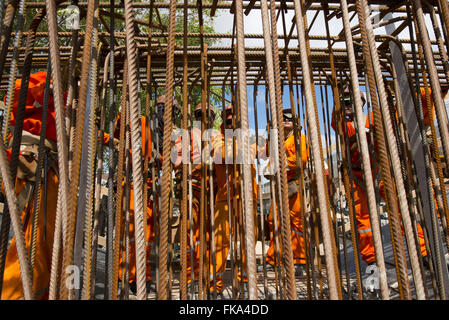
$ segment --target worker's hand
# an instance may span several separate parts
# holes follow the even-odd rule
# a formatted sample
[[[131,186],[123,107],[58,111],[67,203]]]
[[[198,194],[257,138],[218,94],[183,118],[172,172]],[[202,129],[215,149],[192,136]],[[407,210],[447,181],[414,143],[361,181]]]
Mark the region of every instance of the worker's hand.
[[[113,138],[113,141],[114,149],[118,149],[119,148],[120,140],[116,138]]]

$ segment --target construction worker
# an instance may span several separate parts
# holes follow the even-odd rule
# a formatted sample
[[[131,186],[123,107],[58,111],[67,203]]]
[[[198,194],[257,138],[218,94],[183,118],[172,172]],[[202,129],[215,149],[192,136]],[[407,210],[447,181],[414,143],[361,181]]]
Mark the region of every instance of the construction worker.
[[[136,253],[134,227],[134,194],[133,185],[131,182],[130,187],[129,210],[129,234],[130,238],[129,245],[129,260],[127,261],[129,265],[129,288],[135,296],[137,290],[136,277]],[[146,253],[147,261],[149,261],[151,250],[154,240],[155,235],[154,230],[155,230],[153,213],[154,203],[155,200],[152,195],[153,185],[153,178],[148,174],[146,185],[148,192],[148,196],[146,208]],[[160,145],[159,154],[156,154],[154,164],[162,161],[162,157],[163,123],[163,117],[166,100],[165,94],[157,98],[156,107],[156,128],[158,139],[157,143]],[[152,146],[150,126],[146,129],[146,120],[145,116],[141,116],[142,136],[142,155],[145,155],[146,141],[147,136],[149,142],[148,157],[151,157],[152,152],[156,147]],[[147,292],[153,288],[151,273],[151,266],[147,262],[146,271],[146,280]],[[119,279],[123,279],[124,275],[122,271],[125,261],[124,253],[121,251],[120,256]],[[121,250],[124,251],[124,233],[121,233]],[[177,113],[175,111],[177,105],[175,102],[173,106],[175,117]],[[116,134],[119,127],[117,124]],[[121,119],[119,114],[118,119]],[[131,155],[131,149],[129,151]]]
[[[200,103],[194,108],[194,119],[196,122],[190,132],[190,155],[189,164],[191,164],[191,174],[189,178],[192,185],[192,209],[192,218],[193,226],[190,225],[190,219],[188,219],[187,240],[187,279],[188,283],[191,283],[192,266],[191,262],[193,259],[194,271],[194,281],[198,280],[199,264],[199,241],[200,225],[199,221],[200,213],[201,191],[201,172],[202,150],[201,145],[202,137],[200,124],[203,118],[202,111],[202,104]],[[180,136],[175,145],[177,150],[177,157],[174,165],[178,179],[181,173],[180,171],[182,163],[182,146],[183,142]],[[215,122],[215,112],[212,106],[208,105],[207,109],[206,123],[209,127]],[[205,194],[209,194],[209,177],[206,177],[206,183]],[[194,246],[192,251],[191,242]],[[191,238],[190,230],[192,230],[192,236]],[[205,207],[206,211],[208,210],[208,206]]]
[[[225,118],[221,127],[223,136],[221,140],[214,141],[214,156],[221,154],[222,156],[221,163],[214,162],[214,182],[216,186],[214,222],[215,252],[216,292],[221,295],[223,288],[223,281],[222,277],[226,267],[227,256],[229,252],[230,242],[229,225],[229,211],[232,217],[237,212],[237,224],[242,223],[240,210],[241,206],[242,196],[240,192],[241,177],[238,168],[234,174],[234,169],[232,164],[228,165],[228,173],[226,170],[226,159],[232,159],[233,151],[233,147],[232,138],[225,136],[225,129],[232,129],[233,112],[231,103],[225,107]],[[251,167],[253,202],[253,211],[255,226],[256,240],[257,238],[257,209],[258,187],[256,181],[256,172],[255,165],[251,163]],[[237,276],[240,281],[247,282],[246,267],[246,262],[244,245],[243,243],[241,260],[243,273],[239,272]],[[255,145],[250,145],[251,155],[254,158],[255,152]],[[211,291],[215,288],[212,279],[209,286]],[[228,207],[228,187],[229,189],[229,195],[231,208]],[[236,140],[237,159],[239,155],[239,149]],[[213,265],[210,269],[211,278],[213,276]],[[234,182],[236,182],[237,190],[234,189]],[[226,144],[226,155],[225,152],[225,142]]]
[[[424,129],[426,133],[427,139],[430,145],[430,150],[434,150],[433,149],[433,142],[431,130],[431,125],[435,120],[435,107],[432,95],[432,92],[430,88],[428,88],[428,92],[430,100],[430,109],[428,107],[426,94],[426,90],[423,86],[420,89],[420,95],[422,104],[422,108],[424,119]],[[432,193],[434,198],[434,203],[436,210],[438,218],[440,218],[440,212],[444,209],[438,203],[437,199],[435,195],[435,189],[434,182],[435,181],[431,180],[432,189]],[[448,169],[445,166],[444,156],[440,154],[440,159],[443,171],[443,172]],[[445,86],[442,89],[442,95],[443,99],[448,94],[449,87]],[[435,154],[431,151],[431,160],[436,169],[436,161]],[[446,192],[443,189],[442,192]],[[431,110],[429,114],[429,109]],[[425,265],[427,262],[425,260]]]
[[[133,182],[130,183],[129,198],[129,260],[127,261],[129,268],[129,286],[131,293],[135,295],[137,287],[136,280],[136,253],[135,240],[134,217],[134,195]],[[146,256],[148,261],[154,239],[154,235],[153,202],[150,195],[147,200],[146,211],[146,231],[145,233],[146,237],[145,241],[146,245]],[[124,244],[125,233],[121,231],[121,237],[120,242],[121,251],[119,255],[119,279],[123,279],[124,276],[123,271],[125,261]],[[145,154],[146,135],[151,142],[151,134],[149,128],[146,131],[146,120],[145,116],[141,116],[142,136],[142,154]],[[146,275],[147,291],[150,290],[151,284],[151,268],[149,264],[146,265]],[[148,190],[148,194],[151,195],[152,185],[152,178],[148,176],[146,183],[146,187]],[[151,155],[151,144],[150,142],[148,152],[149,158]],[[125,196],[125,191],[121,194],[123,195],[121,202]],[[131,157],[131,147],[128,151]],[[123,181],[121,186],[125,186],[125,181]],[[122,210],[124,210],[125,206],[122,206]],[[120,114],[117,119],[120,120]],[[117,129],[120,127],[117,124]]]
[[[285,136],[284,146],[286,154],[287,168],[287,173],[289,200],[289,207],[291,230],[291,239],[293,255],[293,259],[295,266],[295,275],[301,276],[305,270],[305,251],[303,231],[303,223],[301,213],[301,206],[299,190],[299,171],[296,153],[295,138],[293,128],[293,115],[290,109],[283,109],[284,138]],[[266,260],[270,265],[274,266],[276,260],[275,255],[276,250],[274,238],[274,219],[273,215],[279,211],[274,209],[274,205],[272,203],[268,220],[270,232],[270,245],[267,253]],[[307,162],[308,146],[306,138],[302,133],[300,142],[302,167],[305,168]],[[271,179],[274,178],[274,175],[265,176]],[[280,216],[277,220],[279,225]]]
[[[363,174],[361,166],[361,157],[358,149],[352,104],[352,97],[348,87],[344,91],[342,97],[344,104],[344,109],[342,107],[342,112],[344,111],[344,117],[342,114],[342,126],[347,132],[347,136],[349,144],[350,154],[346,155],[351,162],[353,186],[354,202],[357,224],[357,230],[359,250],[363,260],[369,265],[375,264],[375,254],[370,221],[369,212],[366,193],[364,189]],[[423,233],[420,225],[418,225],[418,234],[421,251],[423,257],[427,255],[424,240]],[[369,124],[368,115],[365,126],[367,130],[367,138],[370,142],[369,130],[374,129],[374,123]],[[383,181],[381,181],[379,187],[380,196],[385,200]],[[332,119],[331,126],[336,131],[335,114],[335,108],[332,113]],[[366,101],[363,92],[360,90],[363,106]],[[375,140],[372,144],[376,145]],[[370,118],[373,119],[372,113]]]
[[[54,229],[56,217],[56,210],[58,187],[58,173],[56,139],[56,131],[55,110],[52,90],[50,90],[46,123],[45,146],[47,157],[47,164],[42,173],[43,181],[47,181],[46,185],[42,185],[42,190],[46,190],[46,199],[44,199],[44,192],[41,191],[39,211],[39,218],[37,226],[37,236],[34,267],[33,272],[33,287],[34,299],[48,299]],[[36,171],[38,155],[38,147],[41,133],[44,98],[44,91],[46,80],[46,72],[38,72],[30,75],[29,84],[24,116],[23,129],[18,168],[15,186],[15,191],[18,196],[18,206],[25,232],[25,239],[28,253],[29,252],[32,235],[32,216],[34,205],[34,192],[32,192],[36,179]],[[15,300],[23,298],[23,294],[17,249],[14,236],[7,251],[1,297],[2,300]],[[17,114],[19,95],[22,79],[15,81],[14,96],[10,121],[10,125],[14,127]],[[12,150],[7,149],[9,158]],[[9,149],[13,140],[9,139]]]

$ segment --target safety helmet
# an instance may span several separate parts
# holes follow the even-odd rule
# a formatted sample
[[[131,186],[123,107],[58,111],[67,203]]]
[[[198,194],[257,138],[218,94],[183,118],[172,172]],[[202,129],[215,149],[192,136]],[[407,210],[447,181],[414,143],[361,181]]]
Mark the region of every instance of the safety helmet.
[[[165,105],[167,100],[165,94],[159,97],[156,101],[156,113],[162,124],[165,107]],[[174,123],[179,116],[181,112],[180,112],[176,99],[173,98],[173,105],[172,110],[173,114],[172,117]]]
[[[196,119],[202,119],[202,103],[200,103],[195,107],[194,111],[194,115]],[[206,110],[207,113],[211,121],[214,121],[215,119],[215,112],[213,108],[210,104],[208,104]]]
[[[290,108],[285,108],[287,109],[283,109],[283,121],[286,122],[292,122],[293,120],[293,116],[292,109]]]

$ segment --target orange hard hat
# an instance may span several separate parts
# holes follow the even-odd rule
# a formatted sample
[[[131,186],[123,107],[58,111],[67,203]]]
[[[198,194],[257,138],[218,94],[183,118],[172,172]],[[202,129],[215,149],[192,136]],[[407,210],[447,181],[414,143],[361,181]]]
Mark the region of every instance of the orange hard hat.
[[[158,97],[157,102],[157,104],[161,104],[161,103],[165,104],[166,102],[166,96],[164,95],[160,95],[162,96]]]
[[[166,104],[166,96],[165,94],[160,96],[159,96],[157,100],[157,104],[161,103]],[[177,102],[175,98],[173,98],[173,104],[176,105],[177,105]]]

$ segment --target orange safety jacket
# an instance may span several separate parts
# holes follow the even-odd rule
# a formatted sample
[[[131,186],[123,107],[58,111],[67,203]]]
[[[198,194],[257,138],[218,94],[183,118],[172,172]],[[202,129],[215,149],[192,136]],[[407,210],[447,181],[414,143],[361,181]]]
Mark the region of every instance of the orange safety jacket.
[[[201,148],[202,135],[201,134],[201,129],[195,127],[190,130],[190,156],[189,161],[192,165],[191,173],[192,181],[192,185],[197,188],[201,188],[201,163],[202,159]],[[182,143],[183,145],[182,137],[180,137],[175,141],[175,146],[177,153],[177,158],[174,164],[175,169],[178,169],[182,164]]]
[[[41,124],[43,109],[44,91],[46,79],[46,72],[38,72],[30,75],[29,85],[24,117],[23,130],[35,135],[40,135],[42,123]],[[53,97],[50,93],[48,104],[47,119],[46,138],[56,142],[56,127],[54,101]],[[15,83],[14,99],[12,107],[12,112],[10,120],[10,124],[14,127],[18,104],[18,103],[22,79],[18,79]],[[64,99],[66,99],[67,95],[65,92]],[[5,103],[7,98],[5,95]]]
[[[25,111],[23,125],[23,130],[40,137],[41,132],[45,85],[47,72],[41,71],[30,75],[27,98],[25,106]],[[52,141],[56,142],[57,138],[56,133],[56,127],[54,99],[51,93],[48,100],[46,138]],[[15,124],[21,86],[22,84],[22,79],[17,79],[15,83],[14,92],[14,98],[12,106],[12,110],[10,120],[10,125],[14,126]],[[106,132],[104,135],[104,143],[109,142],[109,136]],[[11,155],[11,149],[7,149],[8,159]],[[64,100],[67,100],[67,91],[64,94]],[[3,100],[6,104],[7,97],[6,95]],[[10,134],[9,139],[13,136]]]
[[[286,154],[287,168],[287,180],[289,181],[298,179],[297,174],[297,168],[298,170],[297,164],[296,153],[295,138],[293,132],[291,132],[286,139],[284,143],[285,150]],[[302,167],[305,168],[307,161],[308,152],[309,152],[307,140],[305,135],[301,134],[301,152],[300,154],[302,163]]]
[[[348,136],[350,153],[349,158],[352,164],[352,171],[355,177],[359,179],[359,180],[363,180],[363,175],[361,167],[361,159],[357,144],[356,131],[352,120],[344,119],[342,117],[342,127],[346,124]],[[435,109],[433,101],[431,96],[431,109],[433,113],[429,114],[426,101],[425,94],[425,89],[421,87],[421,95],[423,111],[424,119],[424,123],[426,126],[430,125],[431,118],[434,121],[434,115]],[[367,115],[366,120],[365,128],[372,130],[374,130],[373,112],[371,112],[371,126],[369,123],[369,119]],[[334,130],[337,131],[335,120],[335,109],[333,109],[332,116],[331,125]],[[371,138],[367,129],[367,139],[369,143]],[[377,144],[375,139],[374,141],[374,147],[377,152]],[[372,158],[370,158],[372,164]]]
[[[356,132],[353,121],[351,120],[342,118],[342,128],[346,125],[348,137],[349,147],[350,153],[351,154],[347,155],[351,162],[352,166],[352,172],[355,177],[361,181],[363,181],[363,172],[361,166],[361,158],[357,143]],[[366,116],[366,121],[365,128],[373,130],[374,129],[373,114],[371,111],[371,127],[370,125],[368,116]],[[337,132],[337,127],[335,121],[335,108],[332,113],[331,126]],[[366,133],[368,144],[371,139],[368,129]],[[374,140],[374,146],[377,151],[377,145]],[[370,158],[371,164],[373,160],[370,153]],[[345,149],[344,152],[348,152]]]
[[[214,151],[217,152],[221,149],[222,153],[222,163],[220,164],[215,163],[214,166],[215,175],[216,193],[216,202],[227,201],[228,193],[228,187],[230,192],[230,199],[233,199],[235,196],[238,200],[240,197],[240,193],[238,189],[240,184],[239,170],[236,171],[236,175],[234,177],[234,168],[233,164],[228,164],[228,175],[226,175],[226,158],[225,153],[224,138],[214,141]],[[253,190],[253,200],[256,200],[258,196],[258,188],[256,180],[256,172],[255,165],[251,163],[251,171]],[[226,146],[226,150],[228,154],[228,158],[232,153],[232,138]],[[250,151],[252,158],[255,154],[255,144],[250,145]],[[237,182],[237,190],[234,190],[234,182]],[[237,155],[239,149],[236,141],[236,145]],[[228,180],[228,186],[227,188],[226,180]]]
[[[150,126],[148,126],[148,130],[145,130],[146,126],[146,118],[145,116],[141,116],[142,136],[142,153],[143,157],[145,155],[146,141],[146,136],[148,136],[149,146],[148,152],[148,156],[151,157],[151,150],[152,152],[151,145],[152,147],[151,139],[151,135]],[[121,138],[120,137],[120,122],[121,114],[119,113],[116,118],[116,128],[114,132],[114,137],[117,139]],[[132,153],[132,149],[130,146],[129,152]],[[106,137],[106,133],[105,136],[105,143],[107,142]]]

